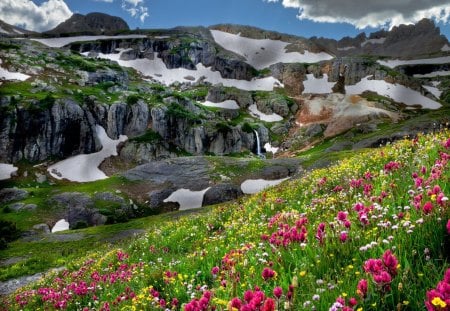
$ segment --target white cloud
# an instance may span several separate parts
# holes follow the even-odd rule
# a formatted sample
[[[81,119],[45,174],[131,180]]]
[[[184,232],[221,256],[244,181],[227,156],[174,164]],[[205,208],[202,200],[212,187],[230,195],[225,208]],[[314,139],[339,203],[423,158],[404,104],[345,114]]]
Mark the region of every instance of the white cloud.
[[[92,0],[96,2],[102,2],[111,3],[115,0]]]
[[[145,6],[145,4],[144,0],[122,0],[122,8],[126,11],[133,17],[139,18],[142,23],[144,22],[147,17],[149,17],[148,9],[149,8]]]
[[[65,0],[49,0],[44,2],[40,5],[36,5],[32,0],[0,0],[0,19],[10,24],[19,26],[29,30],[38,31],[44,31],[49,30],[55,27],[72,16],[72,12],[64,1]]]
[[[372,1],[350,0],[262,0],[266,2],[281,2],[284,7],[289,8],[295,8],[299,9],[299,13],[297,17],[301,20],[305,19],[317,22],[328,22],[333,23],[344,22],[352,24],[358,28],[388,26],[389,28],[401,24],[408,24],[417,22],[423,18],[431,18],[443,22],[448,22],[450,18],[450,0],[382,0]]]

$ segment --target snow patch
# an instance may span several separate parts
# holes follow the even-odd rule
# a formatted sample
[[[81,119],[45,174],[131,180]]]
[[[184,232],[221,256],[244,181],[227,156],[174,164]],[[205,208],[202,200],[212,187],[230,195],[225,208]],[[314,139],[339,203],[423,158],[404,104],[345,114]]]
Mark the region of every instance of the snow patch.
[[[369,80],[369,75],[354,85],[346,86],[346,90],[347,94],[361,94],[365,91],[371,91],[375,92],[380,95],[388,97],[392,99],[397,102],[404,103],[405,105],[412,106],[418,105],[428,109],[437,109],[441,107],[441,104],[426,97],[414,90],[408,88],[402,85],[389,83],[383,80]]]
[[[281,179],[275,180],[253,179],[249,179],[244,181],[241,185],[241,190],[242,190],[244,194],[254,194],[260,192],[265,189],[269,187],[277,185],[283,182],[284,181],[289,179],[289,177]]]
[[[304,90],[303,93],[321,94],[325,94],[333,92],[332,91],[332,87],[333,87],[335,83],[333,82],[328,82],[328,75],[324,74],[322,78],[315,78],[313,74],[307,74],[307,80],[303,81],[304,86]]]
[[[383,38],[373,39],[369,39],[361,43],[361,47],[363,47],[368,44],[383,44],[385,42],[386,38],[385,37]]]
[[[433,86],[431,86],[423,85],[423,89],[424,88],[427,90],[437,98],[439,99],[441,95],[444,92],[440,90],[437,87]]]
[[[425,74],[414,74],[413,76],[416,78],[431,78],[441,76],[448,76],[450,75],[450,71],[436,71],[434,72],[433,72]]]
[[[382,65],[392,68],[403,65],[407,65],[428,64],[441,64],[450,63],[450,56],[444,56],[446,57],[431,58],[425,59],[403,60],[390,60],[386,61],[378,60],[377,62]]]
[[[283,120],[283,117],[275,113],[269,115],[259,111],[256,104],[252,104],[248,108],[251,115],[258,118],[263,121],[268,122],[277,122]]]
[[[266,152],[270,152],[274,154],[278,152],[279,148],[280,147],[271,147],[273,146],[269,143],[266,143],[264,146],[264,150],[265,148]]]
[[[108,178],[105,173],[98,168],[101,163],[108,157],[117,155],[117,145],[122,142],[126,141],[128,138],[124,135],[120,135],[119,139],[113,140],[107,135],[103,127],[96,125],[96,135],[102,145],[102,149],[98,152],[89,154],[83,154],[72,157],[59,162],[49,167],[47,170],[53,177],[60,180],[64,178],[71,181],[82,182],[89,182]]]
[[[346,47],[341,47],[339,48],[338,46],[337,50],[340,51],[345,51],[357,48],[354,46],[348,46]]]
[[[324,52],[314,53],[305,50],[303,54],[296,52],[287,52],[286,49],[290,43],[277,40],[265,39],[253,39],[217,30],[211,30],[211,33],[217,43],[227,50],[231,51],[246,58],[247,63],[260,70],[268,67],[273,64],[281,62],[286,63],[293,63],[297,62],[304,63],[314,63],[325,60],[329,60],[334,57]]]
[[[198,208],[202,207],[203,200],[204,194],[211,188],[209,187],[205,189],[200,191],[190,191],[192,190],[182,188],[174,192],[162,202],[179,202],[180,206],[179,210],[184,210]]]
[[[193,76],[195,81],[202,78],[206,81],[214,85],[221,83],[227,87],[235,87],[239,89],[250,91],[272,91],[275,86],[282,86],[279,80],[272,77],[268,77],[260,79],[254,79],[249,81],[245,80],[228,79],[222,78],[220,72],[216,71],[212,71],[210,67],[206,67],[200,63],[196,65],[196,70],[190,70],[183,68],[168,69],[162,59],[158,58],[156,52],[153,60],[147,59],[137,59],[128,61],[120,60],[120,55],[126,50],[120,50],[120,53],[114,54],[105,54],[99,53],[98,57],[117,61],[120,66],[133,68],[145,75],[150,77],[154,80],[166,85],[170,85],[176,82],[190,82],[182,77]]]
[[[97,36],[76,36],[72,37],[54,38],[44,38],[30,39],[39,42],[50,47],[59,48],[74,42],[93,41],[97,40],[112,39],[127,39],[144,38],[148,36],[144,35],[126,35],[110,36],[101,35]]]
[[[235,110],[236,109],[241,109],[235,100],[225,100],[225,101],[217,103],[214,103],[210,101],[200,102],[200,104],[204,106],[211,107],[227,109],[231,109]]]
[[[11,164],[8,164],[0,163],[0,180],[6,180],[11,178],[13,174],[13,173],[17,172],[18,168]]]
[[[0,80],[15,80],[24,81],[31,77],[28,75],[17,72],[11,72],[1,67],[0,68]],[[0,64],[2,64],[2,60],[0,58]]]
[[[450,46],[447,44],[445,44],[441,49],[441,51],[446,52],[450,51]]]
[[[59,232],[62,231],[69,230],[70,224],[64,219],[62,219],[57,222],[56,223],[51,230],[51,233]]]

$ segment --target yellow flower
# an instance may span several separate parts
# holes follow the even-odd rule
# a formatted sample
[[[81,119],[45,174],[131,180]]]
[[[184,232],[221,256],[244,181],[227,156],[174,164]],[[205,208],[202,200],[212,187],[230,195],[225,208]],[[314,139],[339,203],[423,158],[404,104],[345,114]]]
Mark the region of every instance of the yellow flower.
[[[440,297],[436,297],[432,299],[431,303],[435,306],[439,306],[441,308],[445,308],[447,305],[445,301],[443,301]]]
[[[305,276],[307,272],[304,270],[299,273],[300,277],[304,277]]]

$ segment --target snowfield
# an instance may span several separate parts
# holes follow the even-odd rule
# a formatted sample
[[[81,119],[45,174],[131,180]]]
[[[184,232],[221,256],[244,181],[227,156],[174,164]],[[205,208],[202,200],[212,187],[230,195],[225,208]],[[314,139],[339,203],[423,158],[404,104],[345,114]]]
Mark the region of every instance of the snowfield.
[[[423,85],[423,89],[424,88],[427,90],[437,98],[439,99],[441,95],[444,92],[440,90],[436,87],[438,85],[431,86]]]
[[[397,102],[403,103],[409,106],[421,106],[428,109],[440,109],[441,104],[421,94],[417,91],[408,88],[402,85],[389,83],[383,80],[371,80],[369,75],[354,85],[346,85],[346,93],[352,95],[361,94],[365,91],[370,91],[375,92],[380,95],[388,97]],[[312,74],[308,74],[307,78],[304,82],[305,89],[303,93],[323,94],[332,93],[332,88],[335,83],[333,82],[328,82],[328,77],[325,73],[322,79],[315,78]]]
[[[225,100],[225,101],[217,103],[214,103],[210,101],[200,102],[200,104],[204,106],[211,107],[226,109],[233,109],[231,110],[241,109],[235,100]]]
[[[332,88],[335,83],[336,82],[328,82],[328,75],[324,74],[322,78],[315,78],[313,74],[307,74],[307,80],[303,81],[304,86],[304,90],[303,93],[324,94],[330,93],[332,92]]]
[[[45,38],[31,39],[31,40],[39,42],[50,47],[59,48],[74,42],[91,41],[109,39],[127,39],[144,38],[148,36],[144,35],[126,35],[110,36],[100,35],[98,36],[76,36],[72,37],[54,38]]]
[[[380,95],[388,97],[397,102],[404,103],[405,105],[412,106],[418,105],[428,109],[438,109],[442,106],[439,103],[424,96],[417,91],[408,88],[402,85],[389,83],[383,80],[369,80],[369,77],[364,77],[361,81],[354,85],[346,86],[346,90],[348,94],[361,94],[367,90],[375,92]]]
[[[0,180],[5,180],[10,179],[13,173],[17,172],[18,168],[11,164],[8,164],[0,163]]]
[[[108,178],[105,173],[98,168],[101,163],[108,157],[117,155],[117,146],[118,144],[127,140],[127,136],[121,135],[116,141],[109,138],[103,127],[96,125],[96,135],[102,145],[102,149],[98,152],[90,154],[83,154],[72,157],[59,162],[49,167],[47,170],[55,179],[67,179],[71,181],[82,182],[89,182]]]
[[[425,59],[403,60],[390,60],[386,61],[378,60],[377,62],[382,65],[392,68],[403,65],[407,65],[428,64],[441,64],[450,63],[450,56],[443,56],[445,57],[431,58]]]
[[[211,188],[209,187],[205,189],[200,191],[192,191],[188,189],[180,189],[174,192],[162,202],[179,202],[180,206],[179,210],[184,210],[198,208],[202,207],[203,200],[204,194]]]
[[[241,185],[241,190],[242,190],[244,194],[254,194],[259,192],[269,187],[277,185],[281,183],[286,180],[291,179],[289,177],[285,178],[276,180],[254,179],[249,179],[244,181]]]
[[[446,76],[450,75],[450,71],[436,71],[434,72],[433,72],[425,74],[414,74],[413,77],[418,78],[431,78],[441,76]]]
[[[105,54],[99,53],[98,57],[117,61],[120,66],[133,68],[140,72],[144,75],[150,77],[154,80],[166,85],[170,85],[176,82],[184,83],[191,82],[192,77],[196,80],[202,79],[214,85],[221,83],[227,87],[235,87],[243,90],[252,91],[271,91],[278,86],[282,86],[279,80],[272,77],[268,77],[260,79],[254,79],[250,81],[244,80],[228,79],[222,78],[220,72],[214,71],[200,63],[196,65],[196,70],[190,70],[183,68],[168,69],[162,59],[158,58],[156,52],[153,60],[147,59],[137,59],[128,61],[120,60],[120,55],[126,50],[120,50],[120,53],[114,54]],[[82,54],[86,55],[89,53],[84,53]]]
[[[278,153],[279,147],[273,147],[270,143],[266,143],[264,146],[264,150],[265,148],[266,152],[270,152],[274,154]]]
[[[217,30],[211,30],[211,33],[217,43],[225,49],[240,55],[246,58],[248,64],[260,70],[268,67],[273,64],[281,62],[286,63],[293,63],[297,62],[306,63],[314,63],[325,60],[329,60],[334,57],[324,52],[316,53],[312,53],[305,50],[303,54],[296,52],[287,52],[286,47],[291,43],[276,40],[264,39],[253,39]]]
[[[259,111],[256,104],[251,104],[248,109],[251,115],[258,118],[262,121],[269,122],[276,122],[284,120],[282,119],[284,118],[275,113],[269,115]]]
[[[1,67],[0,68],[0,80],[15,80],[24,81],[31,77],[30,76],[22,73],[16,72],[11,72]],[[0,58],[0,64],[2,64],[2,60]]]

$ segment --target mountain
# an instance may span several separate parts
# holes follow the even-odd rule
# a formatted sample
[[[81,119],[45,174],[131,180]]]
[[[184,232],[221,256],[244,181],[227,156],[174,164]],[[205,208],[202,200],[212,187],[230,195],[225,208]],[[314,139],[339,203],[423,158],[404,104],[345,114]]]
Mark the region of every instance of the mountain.
[[[116,33],[123,30],[129,30],[129,26],[122,18],[102,13],[90,13],[86,15],[77,14],[73,14],[69,19],[63,22],[57,26],[53,29],[44,33],[55,35],[68,34],[72,34],[76,33],[81,34],[111,34]]]
[[[389,31],[383,30],[372,33],[367,37],[364,32],[354,38],[348,37],[336,40],[312,37],[311,41],[340,57],[346,56],[367,55],[395,57],[400,58],[413,58],[422,55],[430,55],[446,51],[450,47],[449,42],[445,36],[440,34],[440,30],[430,19],[423,19],[416,24],[395,26]]]
[[[31,34],[35,34],[35,32],[29,31],[19,27],[11,25],[1,20],[0,21],[0,36],[18,36]]]

